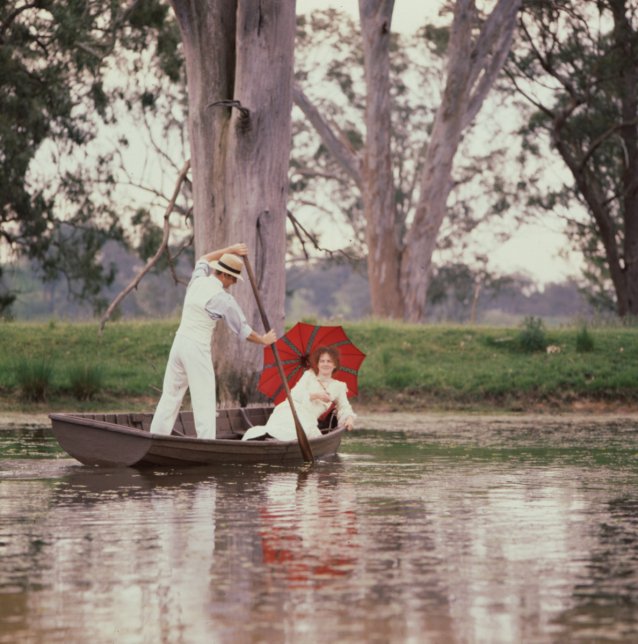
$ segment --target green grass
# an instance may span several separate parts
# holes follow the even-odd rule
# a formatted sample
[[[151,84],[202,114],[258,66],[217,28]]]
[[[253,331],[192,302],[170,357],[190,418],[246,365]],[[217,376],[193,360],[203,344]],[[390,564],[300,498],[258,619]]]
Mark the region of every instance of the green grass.
[[[360,372],[360,403],[382,404],[391,408],[418,407],[457,409],[527,409],[536,405],[566,405],[581,399],[610,402],[638,403],[638,328],[609,326],[586,329],[594,344],[590,352],[577,351],[577,342],[583,326],[545,330],[548,344],[560,347],[560,352],[523,352],[518,341],[521,328],[413,325],[384,321],[347,322],[343,325],[350,337],[367,355]],[[24,403],[20,401],[16,365],[22,362],[44,361],[52,367],[50,388],[46,402],[51,408],[72,405],[74,409],[129,407],[135,403],[149,409],[159,394],[165,366],[177,321],[119,322],[108,324],[102,337],[98,336],[96,324],[56,322],[46,324],[9,322],[0,324],[0,405],[5,409],[24,409]],[[80,402],[69,393],[69,375],[78,364],[97,370],[103,391],[91,400]]]
[[[98,335],[97,324],[56,322],[47,323],[0,323],[0,346],[4,347],[0,355],[0,390],[12,390],[16,385],[14,365],[17,360],[46,359],[53,367],[52,389],[56,390],[69,389],[69,375],[80,365],[99,369],[102,385],[111,396],[156,396],[161,386],[162,378],[171,343],[177,326],[177,321],[162,321],[158,322],[138,322],[114,323],[107,325],[102,336]]]
[[[419,400],[452,407],[471,405],[506,405],[511,408],[549,401],[558,403],[578,399],[638,402],[638,328],[609,327],[587,330],[593,339],[594,349],[586,353],[577,351],[578,327],[546,331],[548,344],[560,347],[560,352],[552,353],[541,352],[529,353],[520,348],[518,329],[460,326],[427,326],[369,322],[345,325],[349,335],[368,355],[361,371],[361,387],[364,397],[381,397],[401,390],[406,397],[413,396]]]
[[[22,359],[16,362],[14,368],[15,378],[20,396],[23,400],[33,402],[42,402],[46,401],[48,392],[51,388],[52,374],[52,366],[50,361],[46,358],[37,357],[33,359]]]
[[[78,400],[91,400],[100,394],[103,389],[103,374],[101,366],[93,362],[88,362],[81,364],[71,365],[67,371],[67,375],[69,383],[69,390],[72,396]]]

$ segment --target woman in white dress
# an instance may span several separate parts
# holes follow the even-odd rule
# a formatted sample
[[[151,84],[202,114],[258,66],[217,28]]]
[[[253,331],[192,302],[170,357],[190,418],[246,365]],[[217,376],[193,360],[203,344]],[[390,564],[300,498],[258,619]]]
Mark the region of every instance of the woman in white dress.
[[[299,420],[308,438],[322,436],[318,426],[318,420],[330,407],[334,402],[339,424],[349,430],[353,429],[355,416],[347,396],[347,386],[343,382],[333,379],[332,375],[340,366],[339,353],[334,347],[318,347],[310,356],[310,367],[292,389],[291,394]],[[285,400],[275,407],[266,425],[252,427],[245,432],[242,440],[249,440],[267,435],[283,441],[297,440],[294,422],[289,402]]]

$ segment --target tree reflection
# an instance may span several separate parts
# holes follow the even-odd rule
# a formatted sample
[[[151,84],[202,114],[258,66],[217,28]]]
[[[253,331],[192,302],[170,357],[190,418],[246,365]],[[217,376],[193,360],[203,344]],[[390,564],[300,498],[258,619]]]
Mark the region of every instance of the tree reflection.
[[[572,598],[574,606],[562,613],[555,622],[572,638],[581,636],[590,639],[629,641],[637,636],[636,616],[638,612],[638,498],[634,495],[615,498],[607,503],[607,516],[597,526],[596,542],[591,549],[591,554],[585,570],[573,588]]]

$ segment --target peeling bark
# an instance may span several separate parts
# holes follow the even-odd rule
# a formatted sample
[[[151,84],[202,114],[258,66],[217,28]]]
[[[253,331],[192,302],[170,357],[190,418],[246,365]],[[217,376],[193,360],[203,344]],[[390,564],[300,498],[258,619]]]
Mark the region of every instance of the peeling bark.
[[[295,1],[259,0],[258,11],[251,0],[171,0],[182,34],[188,79],[189,125],[193,186],[196,256],[237,241],[247,242],[269,318],[278,333],[283,332],[285,287],[285,231],[288,178],[287,174],[290,148],[295,11]],[[215,333],[213,349],[221,404],[245,403],[254,398],[262,354],[261,347],[238,340],[221,323]],[[261,333],[261,323],[249,285],[240,282],[232,290],[246,314],[250,325]]]

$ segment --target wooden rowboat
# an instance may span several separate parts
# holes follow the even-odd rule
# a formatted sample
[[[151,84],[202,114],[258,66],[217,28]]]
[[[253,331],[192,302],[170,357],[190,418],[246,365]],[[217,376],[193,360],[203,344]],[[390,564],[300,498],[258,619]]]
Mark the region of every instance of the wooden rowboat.
[[[217,438],[212,441],[196,438],[192,412],[181,412],[171,435],[163,436],[150,433],[151,413],[113,413],[109,414],[65,413],[50,414],[53,434],[64,451],[85,465],[112,466],[171,466],[240,463],[303,463],[302,455],[297,441],[280,441],[273,439],[241,441],[242,434],[251,426],[265,424],[273,407],[250,407],[219,410],[217,418]],[[337,454],[344,428],[323,429],[323,436],[309,440],[315,459]]]

